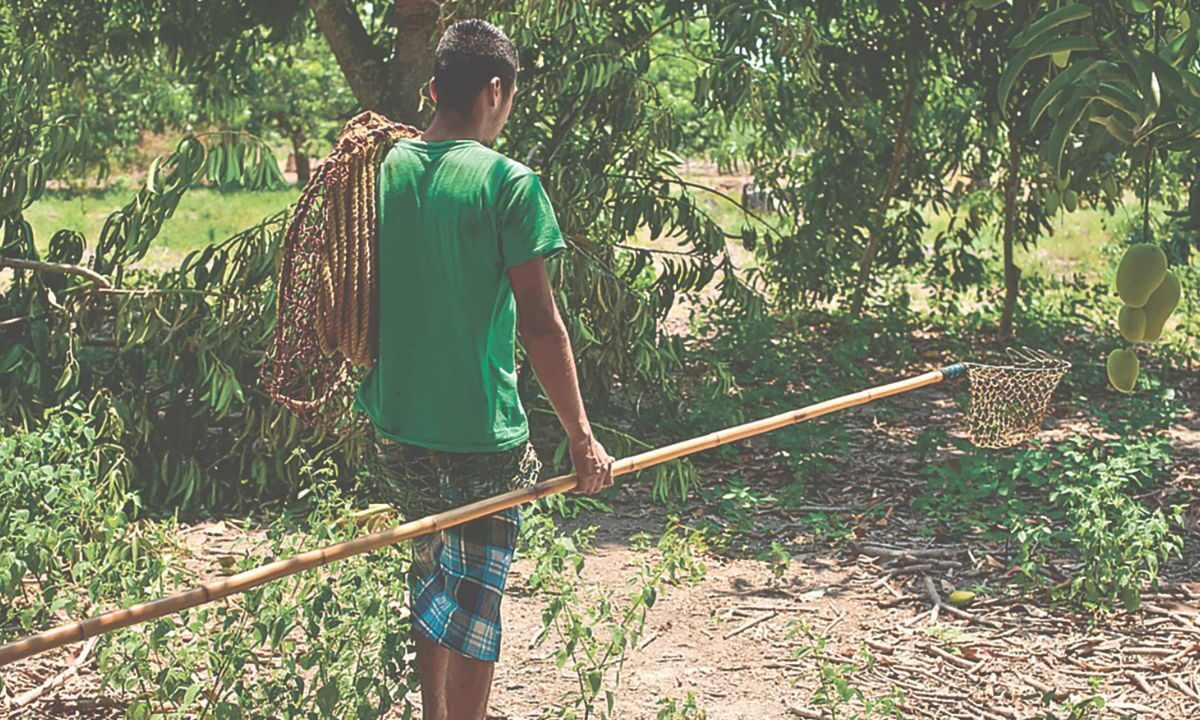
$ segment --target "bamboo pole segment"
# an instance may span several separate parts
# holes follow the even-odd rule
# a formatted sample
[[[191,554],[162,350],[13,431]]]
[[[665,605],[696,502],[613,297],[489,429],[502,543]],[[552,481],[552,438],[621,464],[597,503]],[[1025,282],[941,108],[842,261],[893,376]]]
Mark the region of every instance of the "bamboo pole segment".
[[[499,511],[572,489],[578,480],[572,473],[542,481],[530,487],[511,491],[345,542],[309,551],[230,576],[209,581],[188,591],[121,609],[111,611],[80,621],[65,624],[0,646],[0,666],[69,644],[178,612],[256,587],[271,581],[390,545],[468,522]],[[920,388],[962,375],[962,365],[952,365],[899,381],[853,393],[791,411],[658,448],[617,461],[613,466],[613,476],[630,473],[698,452],[889,396]]]

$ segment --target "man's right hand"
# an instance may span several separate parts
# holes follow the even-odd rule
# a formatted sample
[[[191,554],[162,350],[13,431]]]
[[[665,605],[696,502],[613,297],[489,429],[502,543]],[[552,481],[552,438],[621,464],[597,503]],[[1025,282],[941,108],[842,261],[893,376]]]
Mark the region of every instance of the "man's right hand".
[[[580,393],[573,354],[565,326],[557,309],[543,258],[539,257],[508,269],[517,308],[519,326],[529,360],[570,441],[570,455],[579,480],[572,492],[582,494],[593,494],[612,485],[612,458],[592,435]]]
[[[570,453],[574,469],[578,477],[577,484],[571,492],[579,494],[594,494],[613,485],[612,467],[614,460],[594,437],[590,435],[577,441],[570,441]]]

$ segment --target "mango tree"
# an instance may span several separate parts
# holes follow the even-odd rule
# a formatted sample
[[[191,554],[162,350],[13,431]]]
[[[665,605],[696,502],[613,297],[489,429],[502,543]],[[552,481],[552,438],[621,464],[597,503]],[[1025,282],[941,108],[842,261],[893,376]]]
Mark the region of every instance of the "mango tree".
[[[1039,17],[1011,41],[1012,54],[998,89],[1002,107],[1016,84],[1025,81],[1037,92],[1027,118],[1028,126],[1044,138],[1042,155],[1062,184],[1071,184],[1070,177],[1090,178],[1112,204],[1121,185],[1135,188],[1140,196],[1142,220],[1141,241],[1146,249],[1153,240],[1151,202],[1157,196],[1175,203],[1181,194],[1162,179],[1182,176],[1189,196],[1184,210],[1172,213],[1177,224],[1190,229],[1200,226],[1200,191],[1196,184],[1194,166],[1200,147],[1200,14],[1187,1],[1098,0],[1043,7]],[[1126,339],[1141,337],[1127,320],[1140,311],[1126,302],[1122,332]],[[1173,307],[1179,296],[1178,278],[1172,274],[1172,299],[1157,303]],[[1179,174],[1156,172],[1156,164],[1182,169]],[[1187,243],[1176,249],[1176,260],[1186,260]],[[1126,372],[1120,388],[1132,389]]]
[[[788,5],[787,12],[754,11],[746,4],[714,16],[715,55],[728,59],[710,66],[698,79],[699,95],[734,117],[749,138],[747,156],[757,181],[779,200],[779,217],[747,238],[759,245],[766,272],[782,305],[848,302],[854,312],[860,311],[871,294],[880,269],[926,263],[927,211],[948,212],[958,198],[946,180],[973,163],[980,138],[974,89],[961,85],[965,6],[958,3],[842,2]],[[939,243],[937,251],[957,283],[978,282],[980,267],[969,246],[968,242]],[[731,45],[750,45],[745,38],[757,38],[757,52],[745,57],[729,51]]]
[[[257,502],[293,489],[296,469],[287,453],[299,443],[354,461],[361,439],[310,436],[268,402],[255,387],[261,351],[273,319],[273,275],[284,218],[280,215],[196,253],[168,272],[144,266],[145,252],[170,219],[181,196],[213,170],[214,137],[184,134],[175,152],[159,160],[125,206],[113,212],[98,239],[65,233],[42,259],[15,203],[5,231],[23,235],[3,248],[0,264],[15,268],[13,287],[0,304],[5,349],[4,416],[21,424],[36,423],[42,412],[72,394],[111,393],[123,414],[129,450],[149,504],[189,509],[252,498]],[[522,49],[521,98],[500,148],[535,168],[545,179],[572,250],[554,278],[576,338],[582,377],[592,400],[622,402],[641,388],[658,396],[671,392],[670,370],[679,364],[679,341],[663,336],[658,323],[682,293],[695,292],[718,277],[728,300],[741,303],[748,296],[725,250],[727,234],[704,213],[679,176],[681,129],[651,82],[652,38],[706,11],[703,5],[513,1],[474,5],[442,3],[437,26],[467,12],[484,14],[506,27]],[[420,120],[416,76],[427,80],[434,28],[417,3],[376,4],[272,2],[114,2],[101,9],[89,2],[24,0],[12,9],[12,33],[44,57],[52,46],[59,63],[45,86],[55,93],[97,62],[125,68],[158,61],[191,86],[207,117],[230,117],[246,107],[247,73],[271,47],[316,26],[329,44],[360,104],[408,121]],[[679,250],[651,251],[628,244],[642,230],[679,239]],[[23,115],[4,115],[13,134],[26,133]],[[59,98],[38,99],[38,112],[52,112]],[[265,150],[253,137],[243,139],[261,161]],[[390,57],[383,67],[368,59]]]

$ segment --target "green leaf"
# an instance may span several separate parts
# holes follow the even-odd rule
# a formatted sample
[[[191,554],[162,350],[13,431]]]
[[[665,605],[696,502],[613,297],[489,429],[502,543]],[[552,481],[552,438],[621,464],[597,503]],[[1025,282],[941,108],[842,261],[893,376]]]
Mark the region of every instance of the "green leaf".
[[[1015,49],[1030,44],[1052,30],[1065,24],[1083,19],[1091,16],[1091,7],[1083,3],[1073,3],[1051,12],[1040,18],[1021,32],[1010,42],[1009,47]]]
[[[1047,141],[1047,158],[1058,176],[1062,175],[1061,165],[1066,143],[1072,132],[1092,103],[1091,99],[1080,99],[1073,102],[1057,119]]]
[[[1028,63],[1034,59],[1066,50],[1077,51],[1095,51],[1097,47],[1093,38],[1078,36],[1061,38],[1045,37],[1026,46],[1010,59],[998,83],[998,100],[1003,113],[1007,116],[1007,101],[1017,78]]]
[[[1098,65],[1099,61],[1090,58],[1075,63],[1056,76],[1037,97],[1031,106],[1029,127],[1035,126],[1045,111],[1062,92]]]
[[[1089,97],[1104,103],[1122,112],[1134,123],[1141,123],[1142,115],[1138,109],[1139,103],[1129,87],[1124,87],[1114,83],[1101,83],[1096,92]]]
[[[237,705],[227,702],[221,702],[216,704],[215,713],[215,717],[219,720],[241,720],[243,717],[241,710]]]
[[[13,343],[3,355],[0,355],[0,374],[6,374],[15,369],[20,362],[24,349],[22,345]]]
[[[1111,135],[1120,142],[1126,145],[1132,145],[1136,144],[1136,138],[1131,129],[1126,127],[1112,115],[1107,115],[1103,116],[1093,116],[1089,120],[1106,128]]]
[[[182,702],[182,707],[186,708],[191,705],[202,689],[202,684],[196,683],[191,685],[186,692]]]
[[[1173,41],[1169,43],[1167,48],[1172,58],[1171,65],[1187,65],[1195,57],[1197,50],[1200,50],[1200,34],[1184,30]]]
[[[1161,87],[1159,81],[1155,75],[1148,54],[1137,50],[1133,50],[1125,55],[1135,74],[1142,102],[1142,118],[1139,130],[1149,124],[1157,114],[1161,101]]]
[[[157,182],[159,166],[163,156],[158,156],[153,161],[147,173],[146,180],[146,189],[147,193],[154,194],[160,191],[161,183]]]
[[[602,679],[602,673],[598,670],[588,670],[585,675],[585,681],[591,695],[595,695],[600,690]]]
[[[1180,76],[1190,93],[1196,97],[1200,97],[1200,75],[1185,69],[1180,72]]]
[[[1127,612],[1135,612],[1139,607],[1141,602],[1140,591],[1135,587],[1127,586],[1120,589],[1120,599]]]
[[[336,677],[328,681],[320,689],[317,694],[317,705],[324,715],[331,716],[340,696],[340,692]]]
[[[1146,56],[1153,69],[1154,75],[1162,85],[1162,89],[1169,98],[1189,109],[1195,111],[1199,106],[1197,100],[1191,93],[1185,82],[1185,75],[1160,57],[1156,55],[1147,53]]]

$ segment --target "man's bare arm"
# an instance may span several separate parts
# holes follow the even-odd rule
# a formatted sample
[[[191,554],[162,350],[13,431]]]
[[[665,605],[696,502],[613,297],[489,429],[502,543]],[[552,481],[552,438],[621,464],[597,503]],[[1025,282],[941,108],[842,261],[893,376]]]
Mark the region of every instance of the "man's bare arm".
[[[576,491],[589,494],[596,492],[612,484],[611,468],[613,460],[594,437],[579,390],[575,364],[568,334],[556,306],[543,259],[538,258],[509,269],[509,276],[517,306],[519,328],[529,360],[569,439],[572,461],[579,478]]]

